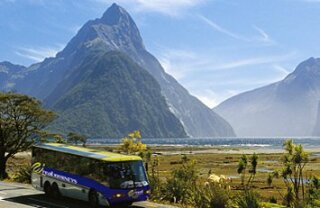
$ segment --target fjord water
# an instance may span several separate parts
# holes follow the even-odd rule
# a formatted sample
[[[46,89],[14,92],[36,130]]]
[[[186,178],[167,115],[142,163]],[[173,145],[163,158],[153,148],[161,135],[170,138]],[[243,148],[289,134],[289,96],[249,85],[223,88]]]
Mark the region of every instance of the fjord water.
[[[189,146],[204,146],[231,147],[229,148],[236,147],[234,148],[241,147],[246,147],[250,148],[251,147],[264,148],[277,149],[281,149],[284,141],[289,138],[143,138],[141,142],[151,145],[166,145]],[[302,144],[306,149],[320,148],[320,138],[316,137],[311,137],[309,138],[293,138],[294,142],[298,144]],[[121,141],[121,139],[117,139],[93,138],[88,140],[88,143],[93,144],[119,144]]]

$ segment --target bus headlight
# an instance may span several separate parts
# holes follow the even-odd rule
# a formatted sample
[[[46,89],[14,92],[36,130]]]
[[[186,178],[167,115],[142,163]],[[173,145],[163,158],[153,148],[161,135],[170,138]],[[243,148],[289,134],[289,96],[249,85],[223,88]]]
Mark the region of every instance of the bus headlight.
[[[145,193],[149,195],[151,194],[151,190],[149,189],[150,190],[146,190]]]
[[[114,193],[113,198],[121,198],[125,197],[125,194],[119,193],[115,194]]]

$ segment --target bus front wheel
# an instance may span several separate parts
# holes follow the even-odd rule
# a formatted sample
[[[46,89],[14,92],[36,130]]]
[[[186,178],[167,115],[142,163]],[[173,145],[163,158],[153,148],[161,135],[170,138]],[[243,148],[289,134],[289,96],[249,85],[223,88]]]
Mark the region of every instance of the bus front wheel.
[[[51,188],[50,182],[46,181],[44,184],[44,189],[43,189],[45,193],[46,196],[51,196],[52,193]]]
[[[89,203],[91,207],[98,207],[99,205],[99,201],[97,192],[94,190],[90,190],[88,198],[89,199]]]

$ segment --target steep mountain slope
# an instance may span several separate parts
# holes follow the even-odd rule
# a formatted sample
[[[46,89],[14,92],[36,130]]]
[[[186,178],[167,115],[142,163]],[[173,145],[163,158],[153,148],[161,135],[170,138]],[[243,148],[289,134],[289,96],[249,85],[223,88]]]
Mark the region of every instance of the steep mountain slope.
[[[144,46],[138,29],[131,17],[124,9],[114,3],[104,14],[102,18],[90,21],[85,24],[74,38],[70,42],[67,46],[57,57],[65,57],[69,54],[74,54],[81,49],[85,48],[88,50],[119,51],[128,55],[134,61],[149,72],[157,80],[161,87],[163,93],[172,111],[180,120],[189,136],[199,137],[210,136],[210,137],[223,136],[235,136],[232,127],[223,119],[194,97],[189,94],[187,90],[182,87],[176,80],[165,72],[157,59],[146,50]],[[59,97],[64,92],[64,87],[60,86],[46,99],[47,103],[51,103]]]
[[[52,105],[53,109],[60,113],[58,118],[50,128],[62,132],[75,131],[95,137],[119,137],[123,136],[125,132],[129,132],[137,129],[141,130],[144,137],[186,137],[183,127],[179,121],[169,110],[164,98],[161,94],[161,88],[151,75],[132,61],[126,56],[118,52],[109,52],[105,54],[100,53],[87,57],[75,72],[67,79],[60,84],[68,83],[72,83],[71,86],[63,96]]]
[[[319,137],[320,135],[320,102],[319,102],[317,111],[316,122],[314,126],[312,137],[313,136]]]
[[[165,72],[157,59],[146,50],[138,29],[131,17],[124,9],[114,3],[100,18],[88,21],[79,31],[75,37],[68,43],[66,47],[53,58],[49,58],[24,70],[20,74],[19,79],[13,79],[12,89],[31,95],[44,100],[47,107],[56,108],[55,103],[67,94],[76,82],[77,76],[74,75],[83,64],[83,60],[93,55],[112,51],[117,51],[126,55],[131,58],[131,60],[150,73],[160,85],[162,94],[165,98],[170,111],[178,118],[189,136],[200,137],[218,137],[235,136],[232,127],[223,119],[202,103],[196,98],[192,96],[172,77]],[[181,132],[178,128],[176,132]]]
[[[238,136],[311,136],[316,119],[318,103],[320,96],[320,59],[311,58],[298,65],[294,72],[288,75],[284,80],[267,86],[232,97],[219,105],[214,110],[232,124]]]
[[[10,90],[13,86],[14,88],[15,82],[12,80],[20,78],[19,77],[19,74],[26,69],[26,67],[18,65],[15,65],[9,62],[0,62],[0,89],[4,90],[5,91]]]

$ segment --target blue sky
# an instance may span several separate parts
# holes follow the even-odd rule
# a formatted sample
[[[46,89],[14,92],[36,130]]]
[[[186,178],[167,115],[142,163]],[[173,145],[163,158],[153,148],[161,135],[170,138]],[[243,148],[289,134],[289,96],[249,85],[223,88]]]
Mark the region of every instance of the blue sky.
[[[106,9],[114,2],[122,6],[131,14],[139,28],[145,44],[146,48],[158,58],[168,73],[172,75],[193,94],[210,107],[213,107],[229,97],[244,91],[250,90],[283,79],[288,73],[292,72],[298,63],[310,57],[320,57],[320,0],[117,0],[111,1],[105,0],[0,0],[0,61],[7,60],[17,64],[29,65],[41,61],[44,57],[53,56],[64,47],[82,25],[87,21],[101,16]]]

